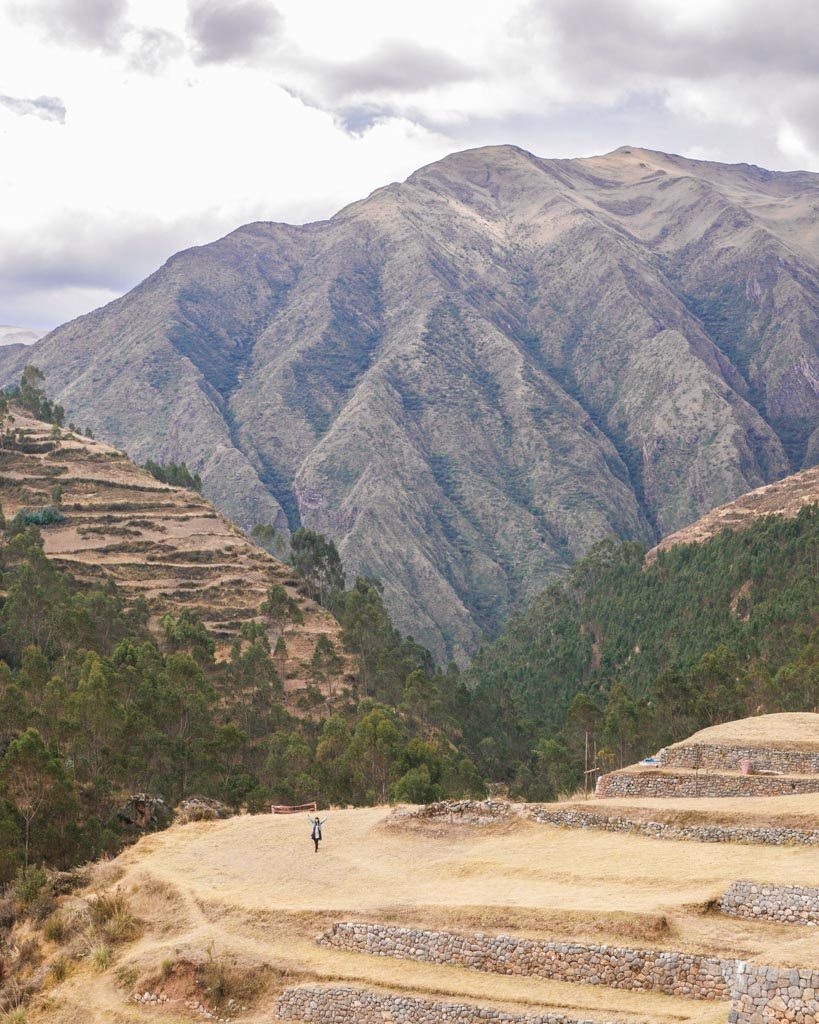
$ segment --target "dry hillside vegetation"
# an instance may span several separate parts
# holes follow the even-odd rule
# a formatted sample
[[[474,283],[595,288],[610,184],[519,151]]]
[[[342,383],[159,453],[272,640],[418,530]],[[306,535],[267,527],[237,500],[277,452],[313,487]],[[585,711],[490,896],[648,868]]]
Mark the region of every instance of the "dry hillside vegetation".
[[[301,524],[335,538],[349,577],[361,572],[381,578],[395,624],[427,645],[443,664],[451,654],[463,660],[517,608],[605,536],[654,543],[738,495],[813,465],[819,456],[817,323],[819,319],[819,176],[700,161],[628,147],[603,156],[572,160],[543,159],[509,145],[455,153],[349,206],[327,221],[302,225],[250,223],[218,241],[179,253],[129,294],[52,332],[29,351],[0,352],[1,379],[15,382],[25,361],[37,364],[69,417],[144,459],[185,461],[204,481],[205,493],[240,526]]]
[[[53,505],[65,520],[41,527],[46,555],[72,571],[78,581],[99,583],[112,578],[129,604],[141,597],[147,600],[154,629],[167,612],[177,616],[186,609],[199,615],[218,643],[217,657],[224,655],[239,636],[242,622],[261,618],[259,609],[268,587],[275,582],[283,585],[302,607],[304,624],[288,626],[285,689],[290,694],[307,686],[307,668],[319,634],[328,634],[339,649],[339,625],[330,614],[301,593],[290,569],[250,541],[195,491],[168,486],[133,464],[124,453],[111,446],[15,413],[0,453],[0,503],[8,520],[22,509],[35,510]]]
[[[521,820],[498,831],[459,825],[430,832],[386,826],[391,812],[386,807],[329,812],[321,853],[313,854],[306,817],[255,816],[181,826],[139,841],[107,869],[140,922],[140,937],[115,945],[110,967],[97,971],[86,956],[73,963],[67,980],[51,987],[45,1009],[30,1011],[29,1022],[100,1024],[202,1019],[183,1004],[194,997],[210,1007],[205,980],[219,973],[230,991],[243,991],[230,1014],[237,1020],[269,1024],[276,994],[287,984],[339,981],[366,988],[479,1003],[517,1011],[553,1009],[586,1019],[664,1024],[726,1021],[729,1005],[588,985],[484,974],[458,967],[374,957],[316,946],[315,936],[337,920],[357,920],[467,931],[471,930],[714,954],[768,964],[816,965],[819,939],[814,931],[727,918],[710,910],[711,903],[736,879],[812,885],[819,871],[819,850],[664,842],[639,837],[552,828]],[[146,990],[184,1001],[165,1006],[137,1006],[132,995]],[[819,797],[812,797],[811,811],[819,812]]]
[[[763,515],[778,514],[788,518],[794,518],[804,506],[819,502],[819,466],[815,466],[769,485],[763,486],[740,496],[736,499],[709,512],[693,524],[667,536],[647,554],[647,562],[653,562],[659,552],[679,544],[704,543],[723,529],[740,530],[752,525]]]

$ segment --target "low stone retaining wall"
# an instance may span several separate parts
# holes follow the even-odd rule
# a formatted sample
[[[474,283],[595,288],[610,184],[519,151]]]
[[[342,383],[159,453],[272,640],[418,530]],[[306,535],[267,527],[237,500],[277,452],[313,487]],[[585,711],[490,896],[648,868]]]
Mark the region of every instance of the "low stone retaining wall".
[[[729,1016],[729,1024],[769,1024],[773,1022],[796,1022],[800,1024],[814,1024],[819,1018],[819,969],[780,969],[750,965],[742,962],[737,965],[737,971],[732,993],[732,1006]]]
[[[602,776],[598,781],[596,794],[597,798],[614,798],[619,797],[644,798],[744,797],[784,795],[799,793],[819,792],[819,777],[720,775],[706,772],[686,773],[661,772],[648,769],[616,772]]]
[[[732,916],[812,926],[819,926],[819,888],[774,885],[737,881],[732,884],[722,898],[720,906],[722,912]]]
[[[681,746],[669,747],[661,751],[660,762],[663,767],[719,769],[740,771],[743,761],[749,760],[752,771],[777,771],[787,774],[819,774],[819,751],[805,751],[771,748],[749,748],[703,744],[689,744]]]
[[[471,1024],[487,1021],[496,1024],[593,1024],[558,1014],[515,1014],[469,1004],[440,1002],[421,998],[389,995],[347,987],[298,986],[286,989],[277,1001],[277,1018],[283,1020],[316,1022],[314,1024],[382,1024],[386,1021],[399,1021],[403,1024],[438,1024],[443,1021]]]
[[[319,944],[357,952],[439,964],[459,965],[479,971],[511,975],[534,976],[562,981],[604,985],[618,989],[662,991],[667,994],[708,1000],[728,998],[737,961],[682,953],[534,940],[477,933],[469,935],[375,924],[346,922],[337,924],[317,940]]]
[[[707,842],[731,842],[756,845],[819,845],[819,830],[804,830],[781,827],[757,827],[706,825],[697,826],[693,825],[679,826],[657,822],[643,822],[616,816],[610,816],[576,810],[555,810],[534,806],[529,813],[531,819],[540,823],[570,828],[593,829],[614,832],[637,834],[659,839]]]
[[[399,821],[403,818],[434,822],[451,822],[457,820],[460,824],[481,825],[490,825],[506,821],[520,812],[518,807],[504,800],[485,799],[480,801],[467,799],[454,801],[442,801],[431,803],[409,812],[399,812],[393,820]]]

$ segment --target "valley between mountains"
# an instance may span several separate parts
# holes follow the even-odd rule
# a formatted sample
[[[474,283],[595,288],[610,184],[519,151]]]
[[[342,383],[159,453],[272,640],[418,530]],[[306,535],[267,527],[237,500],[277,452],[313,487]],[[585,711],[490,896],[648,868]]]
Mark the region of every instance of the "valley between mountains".
[[[181,252],[125,297],[53,331],[33,347],[0,349],[3,382],[15,381],[28,361],[44,369],[49,390],[72,419],[141,460],[183,460],[203,477],[206,495],[243,527],[272,522],[285,534],[300,524],[335,538],[348,573],[378,576],[396,625],[428,646],[439,660],[464,659],[520,605],[607,535],[653,544],[736,496],[816,463],[819,453],[819,175],[702,162],[627,147],[601,157],[552,161],[505,145],[455,154],[348,207],[328,221],[303,225],[252,223],[211,244]]]

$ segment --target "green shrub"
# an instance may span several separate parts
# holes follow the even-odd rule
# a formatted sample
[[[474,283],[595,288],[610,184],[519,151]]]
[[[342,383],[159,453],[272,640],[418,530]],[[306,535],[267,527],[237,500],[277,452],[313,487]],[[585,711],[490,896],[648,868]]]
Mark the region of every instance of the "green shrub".
[[[27,1015],[24,1007],[18,1007],[5,1011],[0,1019],[1,1024],[26,1024]]]
[[[130,912],[126,910],[113,915],[104,926],[104,930],[107,937],[114,942],[123,941],[135,937],[139,930],[138,925],[136,920]]]
[[[35,901],[47,883],[48,877],[46,870],[36,866],[27,866],[19,869],[10,887],[12,894],[27,907]]]
[[[89,914],[93,923],[99,926],[104,925],[118,916],[129,914],[129,909],[127,901],[123,893],[119,889],[112,892],[99,894],[89,905]]]
[[[133,989],[139,977],[139,973],[133,966],[121,965],[114,971],[118,982],[124,988],[129,989]]]
[[[59,509],[53,506],[46,506],[40,509],[21,509],[14,518],[12,525],[25,526],[33,525],[38,526],[44,526],[64,522],[66,517]]]
[[[138,931],[138,924],[130,910],[127,900],[120,890],[109,893],[104,893],[97,896],[89,905],[89,915],[93,925],[103,930],[106,938],[112,942],[116,942],[135,937]]]
[[[45,887],[38,894],[29,904],[27,908],[27,915],[34,921],[38,923],[43,923],[56,911],[57,903],[49,887]]]
[[[231,1000],[245,1004],[252,1002],[258,994],[263,984],[258,971],[240,967],[234,962],[222,957],[216,957],[210,949],[208,960],[199,969],[199,982],[210,1006],[214,1009],[219,1009],[227,1005]]]

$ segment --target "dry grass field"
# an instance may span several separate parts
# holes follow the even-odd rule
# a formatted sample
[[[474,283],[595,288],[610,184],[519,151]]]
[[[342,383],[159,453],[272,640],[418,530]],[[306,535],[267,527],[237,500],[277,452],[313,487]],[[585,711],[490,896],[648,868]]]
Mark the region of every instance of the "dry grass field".
[[[465,969],[366,956],[316,946],[315,935],[338,920],[361,920],[710,953],[768,964],[806,966],[819,962],[817,930],[728,919],[714,910],[713,902],[734,879],[814,884],[819,876],[819,849],[669,842],[612,833],[559,829],[522,820],[491,826],[408,826],[387,807],[330,811],[320,854],[313,853],[306,816],[241,816],[221,822],[190,824],[148,837],[99,870],[98,884],[120,888],[143,924],[140,938],[119,948],[113,966],[100,974],[83,965],[51,992],[48,1006],[32,1019],[64,1024],[191,1020],[181,1003],[162,1007],[136,1005],[128,996],[136,988],[159,987],[173,964],[202,964],[215,958],[263,982],[263,988],[236,1020],[272,1022],[275,994],[288,983],[338,980],[368,988],[430,995],[518,1010],[550,1008],[588,1019],[636,1022],[725,1022],[729,1005],[594,986],[483,974]],[[819,797],[800,797],[800,813],[819,812]],[[685,806],[703,801],[673,801],[677,814],[695,810]],[[749,813],[765,814],[750,800],[740,801]]]

